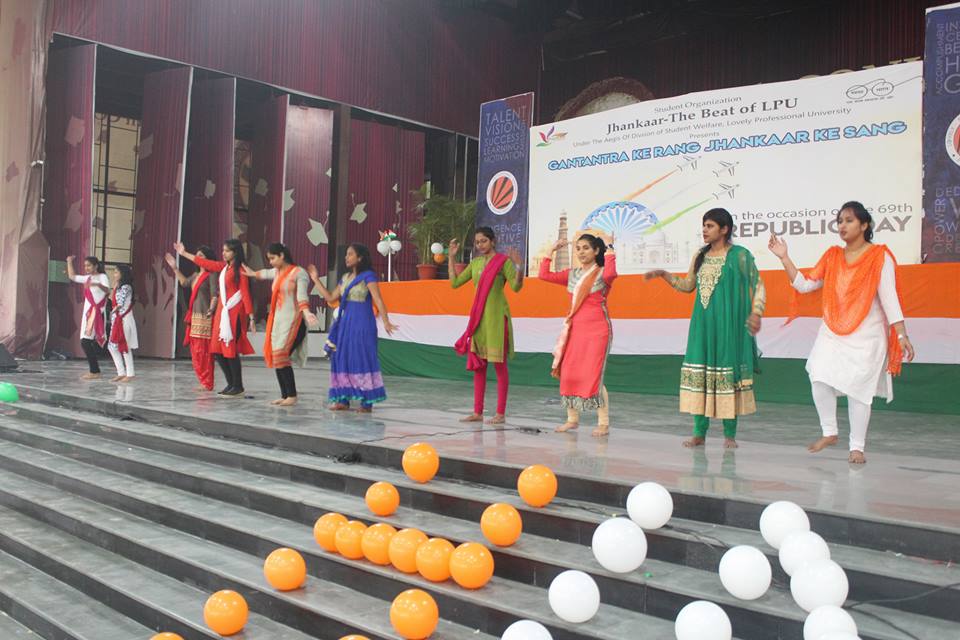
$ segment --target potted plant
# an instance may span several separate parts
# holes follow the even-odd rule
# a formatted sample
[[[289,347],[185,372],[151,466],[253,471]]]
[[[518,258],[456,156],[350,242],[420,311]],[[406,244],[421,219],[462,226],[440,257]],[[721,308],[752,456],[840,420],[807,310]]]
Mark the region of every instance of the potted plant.
[[[452,237],[459,239],[463,247],[466,243],[466,239],[472,230],[475,222],[476,202],[465,202],[440,194],[430,194],[429,184],[425,184],[413,194],[418,201],[417,208],[422,214],[421,219],[406,226],[411,240],[417,247],[419,262],[417,268],[420,279],[431,279],[436,277],[437,265],[442,264],[443,259],[438,260],[433,249],[435,244],[446,245]],[[458,274],[466,265],[458,260],[459,256],[449,256],[451,265]]]

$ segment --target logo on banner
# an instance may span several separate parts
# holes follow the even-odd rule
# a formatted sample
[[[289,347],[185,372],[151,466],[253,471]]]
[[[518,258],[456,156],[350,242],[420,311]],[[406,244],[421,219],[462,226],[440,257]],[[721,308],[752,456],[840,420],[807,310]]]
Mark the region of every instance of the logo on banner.
[[[846,94],[847,98],[853,101],[861,101],[871,97],[880,98],[884,98],[892,94],[896,86],[888,81],[882,78],[863,84],[857,84],[850,87],[846,90]]]
[[[542,132],[538,132],[542,141],[536,145],[539,147],[549,146],[551,143],[563,140],[568,133],[556,131],[555,126],[552,126],[546,133]]]
[[[493,176],[488,184],[486,191],[486,197],[487,205],[491,212],[497,215],[504,215],[512,209],[517,200],[519,191],[516,178],[510,171],[500,171]]]
[[[953,120],[947,130],[945,138],[945,147],[948,155],[955,164],[960,165],[960,115],[957,115]]]

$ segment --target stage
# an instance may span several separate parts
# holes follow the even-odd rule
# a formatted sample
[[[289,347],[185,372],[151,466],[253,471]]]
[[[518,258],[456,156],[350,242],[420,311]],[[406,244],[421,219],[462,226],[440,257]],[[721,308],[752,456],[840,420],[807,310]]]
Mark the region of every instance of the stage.
[[[735,638],[800,638],[804,613],[791,601],[787,580],[757,532],[759,510],[774,500],[791,500],[802,506],[850,577],[850,601],[912,597],[940,587],[934,594],[891,605],[864,605],[853,611],[864,640],[947,637],[960,621],[960,572],[954,565],[960,555],[960,444],[955,436],[956,417],[887,411],[873,413],[864,467],[847,463],[845,418],[841,415],[841,445],[813,456],[803,446],[819,434],[813,406],[762,403],[758,414],[741,419],[736,450],[723,450],[720,424],[713,426],[706,447],[690,450],[680,445],[691,429],[689,417],[677,414],[675,397],[611,393],[611,436],[592,438],[593,415],[587,414],[578,432],[554,434],[564,415],[554,389],[513,385],[504,428],[458,423],[473,404],[470,383],[387,376],[388,399],[369,415],[326,410],[327,363],[316,359],[296,374],[300,403],[285,409],[267,404],[279,394],[274,376],[257,357],[244,361],[245,399],[226,399],[198,390],[189,362],[138,360],[135,382],[112,385],[107,361],[101,381],[80,381],[84,362],[24,362],[20,373],[0,375],[20,388],[21,404],[4,407],[0,422],[0,469],[29,477],[255,556],[279,544],[310,549],[309,571],[340,587],[361,590],[374,609],[411,583],[435,593],[447,624],[435,637],[495,637],[513,620],[526,616],[544,622],[558,638],[672,637],[672,615],[691,598],[719,602],[732,618]],[[309,525],[319,514],[332,509],[369,522],[361,496],[372,479],[393,481],[401,491],[401,512],[382,520],[459,541],[482,538],[475,522],[486,503],[506,500],[522,510],[525,536],[514,547],[494,550],[498,573],[489,587],[470,593],[448,583],[440,586],[362,561],[358,564],[310,547]],[[665,529],[648,533],[650,556],[640,571],[625,577],[599,569],[587,548],[596,523],[622,511],[626,492],[640,481],[658,481],[674,494],[674,518]],[[128,552],[120,541],[103,544],[128,558],[159,557],[147,563],[154,569],[206,588],[225,582],[248,594],[254,611],[309,634],[317,622],[298,618],[297,607],[321,607],[316,601],[282,601],[252,572],[248,580],[222,575],[210,564],[183,568],[159,536]],[[774,565],[775,586],[758,602],[737,601],[723,591],[715,575],[720,550],[734,544],[754,544],[764,550]],[[561,567],[587,570],[599,580],[603,604],[596,619],[581,625],[565,624],[548,611],[545,588]],[[9,485],[0,491],[0,526],[26,526],[14,511],[36,517],[92,541],[108,535],[90,514],[49,513],[41,497]],[[517,471],[534,462],[550,466],[560,478],[559,499],[542,511],[523,507],[514,491]],[[443,460],[438,480],[415,486],[398,471],[402,449],[417,440],[434,444]],[[202,495],[211,505],[224,501],[265,518],[228,523],[209,512],[197,524],[188,502],[165,497],[166,491]],[[332,605],[312,612],[329,628],[360,629],[372,637],[393,637],[373,614],[363,625]],[[141,621],[176,619],[175,607],[161,603],[131,606],[126,614]],[[29,530],[21,541],[0,543],[3,551],[23,549]],[[127,489],[118,473],[140,478]],[[136,494],[136,484],[164,485]],[[33,460],[33,447],[48,453]]]

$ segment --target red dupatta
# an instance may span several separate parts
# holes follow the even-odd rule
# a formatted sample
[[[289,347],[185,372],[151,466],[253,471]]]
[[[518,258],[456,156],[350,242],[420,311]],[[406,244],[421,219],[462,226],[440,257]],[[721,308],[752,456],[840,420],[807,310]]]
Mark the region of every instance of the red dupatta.
[[[117,309],[110,332],[110,342],[116,344],[120,353],[127,353],[129,350],[123,325],[123,320],[132,310],[132,304],[123,312],[118,311],[116,292],[116,288],[111,295],[111,299],[114,309]]]
[[[507,259],[506,255],[497,253],[493,256],[484,268],[479,280],[476,293],[472,305],[468,323],[466,330],[456,342],[454,348],[458,355],[467,355],[467,369],[473,371],[479,370],[483,365],[482,361],[471,349],[472,336],[476,331],[481,321],[487,299],[497,276]]]
[[[98,304],[94,299],[90,282],[90,277],[85,281],[84,291],[84,298],[90,305],[90,309],[87,316],[94,313],[93,322],[94,337],[97,342],[102,348],[106,342],[105,325],[103,310],[107,300],[105,295]],[[84,318],[84,324],[88,319]]]

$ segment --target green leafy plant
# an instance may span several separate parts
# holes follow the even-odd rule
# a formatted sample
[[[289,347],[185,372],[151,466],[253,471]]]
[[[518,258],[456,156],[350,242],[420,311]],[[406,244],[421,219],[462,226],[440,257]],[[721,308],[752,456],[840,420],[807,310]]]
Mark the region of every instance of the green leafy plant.
[[[416,207],[422,214],[420,220],[407,224],[408,235],[418,250],[418,256],[421,264],[433,264],[431,246],[436,241],[446,246],[452,238],[459,239],[462,248],[461,256],[468,252],[467,238],[474,229],[476,214],[476,201],[465,202],[442,194],[430,193],[430,184],[424,184],[421,188],[413,192],[417,203]],[[452,263],[458,261],[459,256],[449,256]]]

